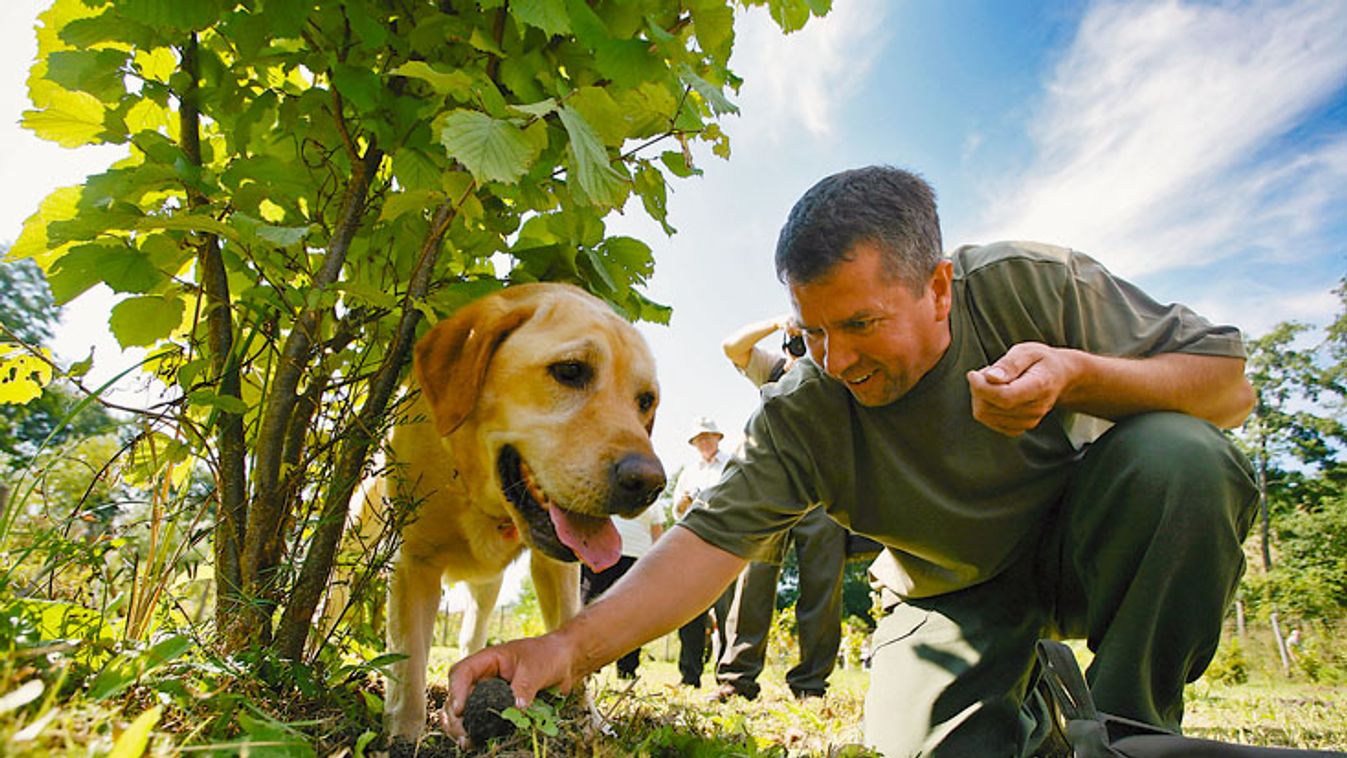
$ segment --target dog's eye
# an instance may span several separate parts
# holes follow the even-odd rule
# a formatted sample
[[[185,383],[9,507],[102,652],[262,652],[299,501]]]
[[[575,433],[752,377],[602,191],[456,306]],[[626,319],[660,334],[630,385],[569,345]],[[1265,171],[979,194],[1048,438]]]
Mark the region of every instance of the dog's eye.
[[[645,413],[649,412],[654,406],[657,398],[653,392],[645,392],[638,395],[637,400],[640,412]]]
[[[582,388],[590,382],[593,376],[593,369],[587,364],[580,361],[560,361],[549,366],[548,371],[555,380],[564,385],[575,388]]]

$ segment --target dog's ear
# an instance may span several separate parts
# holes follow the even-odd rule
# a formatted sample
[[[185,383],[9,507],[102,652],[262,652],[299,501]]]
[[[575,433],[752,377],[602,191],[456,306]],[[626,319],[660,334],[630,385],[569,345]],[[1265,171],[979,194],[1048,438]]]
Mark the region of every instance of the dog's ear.
[[[534,314],[537,304],[495,294],[460,309],[450,318],[438,323],[417,342],[414,352],[413,372],[431,411],[432,418],[439,436],[447,436],[460,425],[475,406],[492,356],[506,337]]]

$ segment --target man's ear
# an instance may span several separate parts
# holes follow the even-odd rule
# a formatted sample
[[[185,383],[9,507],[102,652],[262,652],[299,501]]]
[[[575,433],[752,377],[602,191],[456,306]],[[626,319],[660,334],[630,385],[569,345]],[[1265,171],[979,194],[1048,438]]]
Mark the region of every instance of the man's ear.
[[[433,422],[439,435],[446,436],[455,430],[475,407],[490,361],[498,347],[510,333],[532,317],[537,307],[534,301],[520,302],[516,299],[499,295],[491,295],[461,309],[453,316],[437,324],[418,341],[414,350],[413,373],[430,408]]]
[[[937,265],[930,283],[934,299],[934,303],[937,320],[942,321],[948,319],[952,305],[952,291],[953,263],[948,259],[942,259]]]

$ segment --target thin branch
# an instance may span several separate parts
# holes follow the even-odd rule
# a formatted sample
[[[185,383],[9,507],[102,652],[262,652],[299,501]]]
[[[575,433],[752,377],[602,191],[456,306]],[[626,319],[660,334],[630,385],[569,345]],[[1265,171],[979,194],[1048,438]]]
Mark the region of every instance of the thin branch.
[[[402,302],[402,313],[391,344],[379,369],[371,380],[366,402],[345,437],[334,468],[324,505],[309,551],[281,619],[277,640],[281,654],[296,661],[302,657],[314,613],[329,578],[353,493],[359,481],[371,446],[377,439],[374,433],[385,416],[387,405],[400,380],[403,368],[410,355],[421,313],[417,305],[429,290],[435,264],[443,248],[443,238],[462,203],[476,187],[471,183],[462,196],[455,201],[443,203],[437,211],[424,241]]]

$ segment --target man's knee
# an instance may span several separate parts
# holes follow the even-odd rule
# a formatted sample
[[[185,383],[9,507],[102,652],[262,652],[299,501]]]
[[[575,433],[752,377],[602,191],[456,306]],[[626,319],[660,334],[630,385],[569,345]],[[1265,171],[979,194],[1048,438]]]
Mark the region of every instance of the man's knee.
[[[1228,513],[1241,522],[1256,493],[1252,469],[1247,459],[1219,429],[1205,421],[1181,413],[1155,412],[1137,415],[1121,421],[1095,444],[1087,455],[1109,477],[1127,477],[1130,491],[1141,492],[1146,487],[1183,490],[1192,495],[1181,499],[1190,517],[1198,519]]]

